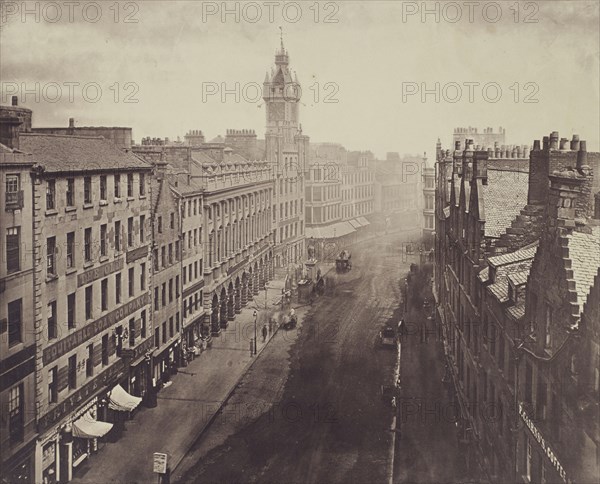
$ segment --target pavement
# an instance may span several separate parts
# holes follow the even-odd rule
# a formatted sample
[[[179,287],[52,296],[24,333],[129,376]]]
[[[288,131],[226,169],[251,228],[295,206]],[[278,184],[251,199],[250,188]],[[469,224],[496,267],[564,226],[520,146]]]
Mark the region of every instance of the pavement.
[[[157,482],[157,475],[153,473],[153,452],[167,453],[169,469],[174,470],[197,439],[211,423],[232,393],[241,379],[258,358],[250,355],[250,341],[254,336],[254,309],[259,308],[257,353],[259,357],[265,347],[279,331],[273,331],[264,343],[261,332],[262,322],[269,316],[264,312],[265,296],[262,290],[242,311],[220,336],[213,339],[212,348],[202,353],[171,378],[172,384],[158,393],[158,405],[153,408],[140,407],[132,420],[126,422],[126,427],[120,439],[114,443],[100,443],[98,452],[94,454],[77,469],[72,482],[93,484],[104,483],[138,483]],[[275,304],[281,299],[280,291],[267,291],[267,304],[279,319],[283,314]],[[275,285],[282,281],[275,281]]]

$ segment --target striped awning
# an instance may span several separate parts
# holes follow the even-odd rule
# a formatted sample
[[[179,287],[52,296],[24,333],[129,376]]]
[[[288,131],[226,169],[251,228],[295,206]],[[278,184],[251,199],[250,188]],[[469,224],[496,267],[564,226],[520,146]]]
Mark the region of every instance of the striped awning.
[[[141,403],[142,399],[141,397],[132,396],[127,392],[119,385],[116,385],[109,394],[109,408],[120,411],[132,411]]]
[[[74,437],[90,439],[103,437],[105,435],[113,428],[113,424],[96,420],[89,411],[86,414],[72,424],[72,432]]]
[[[353,228],[357,229],[361,227],[362,226],[360,222],[356,219],[352,219],[348,221],[353,227]]]

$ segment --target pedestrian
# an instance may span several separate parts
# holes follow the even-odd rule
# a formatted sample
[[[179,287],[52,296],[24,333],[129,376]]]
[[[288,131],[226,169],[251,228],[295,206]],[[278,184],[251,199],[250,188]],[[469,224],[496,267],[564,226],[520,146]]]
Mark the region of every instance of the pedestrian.
[[[266,339],[268,331],[266,324],[264,324],[262,329],[263,341],[264,343],[266,340]]]

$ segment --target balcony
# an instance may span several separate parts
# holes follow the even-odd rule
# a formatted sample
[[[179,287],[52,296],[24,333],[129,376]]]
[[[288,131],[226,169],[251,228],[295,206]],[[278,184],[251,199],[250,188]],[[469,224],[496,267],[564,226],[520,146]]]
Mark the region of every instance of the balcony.
[[[19,210],[23,208],[24,204],[24,195],[22,190],[18,191],[12,192],[5,192],[5,210],[8,211],[15,210]]]

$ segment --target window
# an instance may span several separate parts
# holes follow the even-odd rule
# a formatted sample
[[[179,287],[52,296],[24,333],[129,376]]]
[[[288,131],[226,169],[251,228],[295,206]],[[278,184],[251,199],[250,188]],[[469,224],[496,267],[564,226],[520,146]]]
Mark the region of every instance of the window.
[[[107,255],[107,239],[106,241],[107,233],[107,226],[106,224],[102,224],[100,228],[100,255],[103,256],[103,257]]]
[[[144,340],[147,336],[147,325],[146,314],[146,310],[141,311],[141,336]]]
[[[173,300],[173,279],[170,279],[168,285],[169,302],[170,304]]]
[[[120,191],[120,176],[119,174],[115,174],[114,177],[114,196],[115,198],[119,198],[121,196]]]
[[[175,281],[175,297],[178,298],[179,298],[180,294],[179,285],[180,278],[179,280],[179,275],[177,275]]]
[[[92,258],[92,229],[90,228],[86,228],[84,232],[84,258],[86,262],[91,262]]]
[[[67,319],[68,329],[72,329],[76,327],[76,293],[72,293],[67,296]]]
[[[155,327],[154,340],[155,346],[157,349],[160,345],[160,334],[158,326],[156,329]]]
[[[180,330],[180,314],[178,311],[176,314],[176,320],[175,318],[176,325],[176,329],[175,327],[176,332],[179,332]]]
[[[162,233],[162,216],[159,216],[157,220],[157,229],[158,233]]]
[[[68,178],[67,181],[66,203],[67,207],[73,207],[74,205],[74,195],[75,193],[74,178]]]
[[[55,237],[48,237],[47,240],[47,275],[50,277],[56,275],[56,241]]]
[[[17,204],[19,200],[20,184],[20,174],[7,174],[6,177],[6,184],[5,182],[6,190],[5,201],[6,205],[13,205]]]
[[[75,267],[75,232],[68,232],[67,235],[67,256],[66,260],[67,268],[71,268]]]
[[[176,241],[175,244],[175,260],[178,261],[180,256],[179,251],[180,253],[180,245],[179,241]]]
[[[146,289],[146,263],[142,263],[141,265],[140,280],[140,290],[143,291]]]
[[[120,252],[121,248],[121,225],[120,221],[116,221],[115,224],[115,244],[114,242],[115,250],[116,252]]]
[[[129,319],[129,346],[131,347],[135,346],[135,320],[136,319],[133,318]]]
[[[123,328],[122,326],[118,326],[115,330],[116,336],[116,353],[117,357],[120,357],[122,353],[123,335]]]
[[[170,228],[173,229],[175,228],[175,220],[174,213],[170,213]]]
[[[168,250],[168,256],[169,264],[173,264],[173,247],[172,243],[169,243]]]
[[[58,392],[57,388],[58,380],[58,367],[56,366],[49,370],[48,375],[48,403],[56,403],[58,400]]]
[[[115,277],[115,300],[116,304],[120,304],[121,302],[121,273],[117,273]]]
[[[23,441],[24,433],[24,410],[23,399],[24,385],[22,383],[10,389],[9,394],[9,426],[10,440],[14,443]]]
[[[53,301],[48,304],[48,318],[47,322],[48,326],[48,340],[55,339],[57,336],[57,319],[56,310],[57,308],[56,301]]]
[[[134,269],[133,267],[128,269],[128,291],[129,297],[133,297],[134,295]]]
[[[100,178],[100,200],[105,201],[107,200],[107,179],[106,175],[101,175]]]
[[[76,354],[69,357],[68,362],[68,383],[69,389],[75,389],[77,385],[77,356]]]
[[[167,331],[166,322],[163,322],[162,325],[162,333],[163,337],[162,338],[162,342],[165,343],[167,339]]]
[[[7,326],[9,347],[22,342],[22,299],[19,299],[8,303],[8,315]]]
[[[169,337],[173,337],[174,333],[174,326],[173,317],[170,317],[169,320]]]
[[[52,179],[51,180],[47,180],[46,189],[46,209],[49,210],[54,210],[55,208],[55,181],[56,180]]]
[[[101,310],[105,312],[108,308],[108,279],[103,279],[101,282]]]
[[[89,320],[93,318],[93,286],[91,285],[85,288],[85,314],[86,320]]]
[[[159,268],[159,262],[158,249],[154,249],[153,253],[154,269],[155,272],[158,272]]]
[[[131,218],[128,218],[128,247],[132,247],[133,245],[133,240],[134,236],[133,229],[133,217],[129,217]]]
[[[127,174],[127,197],[133,197],[133,174],[129,173],[131,174]]]
[[[7,229],[6,238],[6,250],[7,272],[9,273],[18,272],[20,269],[20,227],[13,227]]]
[[[163,269],[165,266],[166,268],[166,248],[164,245],[161,249],[161,261]]]
[[[145,243],[145,215],[141,215],[140,218],[140,230],[139,228],[140,234],[140,243]]]
[[[93,367],[94,369],[93,360],[93,344],[91,344],[87,346],[86,372],[86,376],[88,377],[93,376]]]
[[[84,203],[87,204],[91,204],[92,202],[92,181],[91,177],[87,176],[85,177],[84,178]]]
[[[102,365],[104,366],[108,365],[109,356],[108,353],[108,345],[109,341],[108,340],[109,336],[106,334],[107,335],[103,335],[101,345],[101,353]]]
[[[154,289],[154,310],[157,311],[158,311],[159,307],[159,289],[160,288],[156,287]]]
[[[162,307],[166,306],[166,283],[164,283],[162,284],[161,297],[162,303]]]
[[[145,174],[141,173],[139,175],[139,193],[140,197],[145,196]]]

